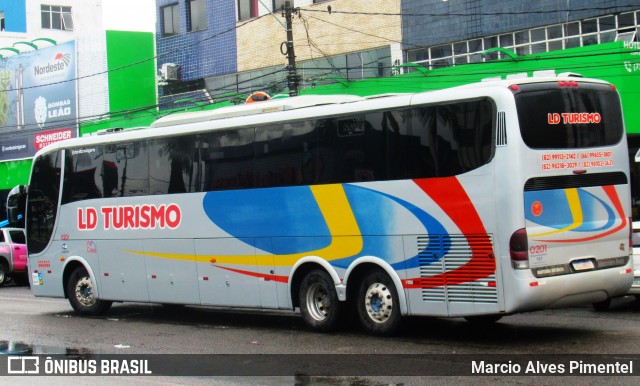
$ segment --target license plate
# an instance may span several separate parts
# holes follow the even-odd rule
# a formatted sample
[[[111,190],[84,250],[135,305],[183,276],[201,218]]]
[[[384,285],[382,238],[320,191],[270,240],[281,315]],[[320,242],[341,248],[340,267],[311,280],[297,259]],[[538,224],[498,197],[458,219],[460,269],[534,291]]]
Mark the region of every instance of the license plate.
[[[640,286],[640,278],[634,278],[633,285],[634,286]]]
[[[592,260],[580,260],[572,262],[572,265],[573,269],[577,271],[590,270],[595,268],[594,264]]]

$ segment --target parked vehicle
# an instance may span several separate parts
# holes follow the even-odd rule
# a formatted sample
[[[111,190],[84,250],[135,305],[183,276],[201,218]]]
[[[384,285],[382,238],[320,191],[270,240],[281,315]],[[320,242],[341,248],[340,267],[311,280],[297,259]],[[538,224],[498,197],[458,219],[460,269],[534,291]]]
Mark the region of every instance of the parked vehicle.
[[[26,239],[24,230],[20,228],[0,228],[0,286],[3,286],[13,278],[18,284],[27,283],[27,256]]]

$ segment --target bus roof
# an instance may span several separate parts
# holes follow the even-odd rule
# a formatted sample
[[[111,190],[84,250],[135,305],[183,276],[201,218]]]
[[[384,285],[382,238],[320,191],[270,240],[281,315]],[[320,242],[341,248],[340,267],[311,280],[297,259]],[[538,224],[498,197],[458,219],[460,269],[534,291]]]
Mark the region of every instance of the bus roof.
[[[336,104],[349,103],[363,100],[366,98],[350,95],[310,95],[290,98],[282,98],[256,103],[225,107],[213,110],[181,113],[167,116],[160,118],[153,123],[150,127],[162,127],[190,123],[207,121],[235,117],[283,111],[330,104]]]

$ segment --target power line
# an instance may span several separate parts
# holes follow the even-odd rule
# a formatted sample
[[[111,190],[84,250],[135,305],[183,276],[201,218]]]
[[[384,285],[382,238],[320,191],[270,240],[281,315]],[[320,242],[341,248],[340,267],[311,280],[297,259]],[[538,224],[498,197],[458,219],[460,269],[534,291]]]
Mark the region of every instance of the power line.
[[[552,10],[541,10],[537,11],[533,10],[525,11],[507,11],[485,12],[475,12],[471,13],[461,12],[450,12],[438,13],[434,12],[422,13],[401,13],[379,12],[338,11],[334,9],[330,11],[321,9],[304,9],[304,12],[310,12],[332,14],[376,16],[426,17],[463,17],[507,15],[530,15],[556,13],[571,12],[586,12],[590,11],[611,12],[611,7],[586,7],[584,8],[571,8]],[[636,5],[617,5],[614,7],[626,10],[634,10],[639,7]],[[625,12],[619,10],[616,12]]]

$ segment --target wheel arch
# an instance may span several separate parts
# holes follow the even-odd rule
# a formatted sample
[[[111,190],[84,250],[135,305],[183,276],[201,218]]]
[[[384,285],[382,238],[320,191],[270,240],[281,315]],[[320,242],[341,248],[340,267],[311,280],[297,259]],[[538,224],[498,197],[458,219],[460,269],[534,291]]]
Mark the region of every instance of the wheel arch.
[[[79,267],[82,267],[88,271],[97,298],[100,299],[99,292],[99,287],[97,282],[97,278],[92,269],[85,259],[79,256],[72,256],[65,260],[64,269],[63,267],[62,283],[64,294],[64,298],[68,298],[67,287],[67,283],[73,271]]]
[[[350,301],[355,298],[355,294],[357,293],[359,284],[367,273],[376,269],[381,269],[386,272],[393,282],[395,286],[400,305],[400,309],[401,315],[408,315],[408,307],[404,289],[401,278],[389,263],[375,256],[365,256],[357,259],[350,265],[345,274],[344,279],[344,283],[346,287],[346,299]]]
[[[332,279],[335,285],[339,300],[343,302],[346,298],[345,288],[336,270],[330,265],[328,261],[316,256],[308,256],[298,261],[292,268],[289,278],[289,292],[292,308],[299,307],[298,295],[303,278],[310,272],[315,269],[321,269],[328,273]]]

